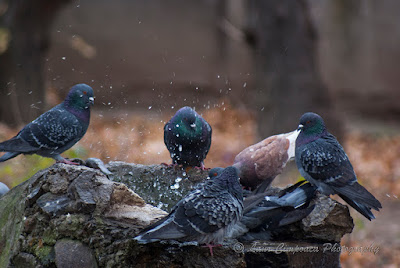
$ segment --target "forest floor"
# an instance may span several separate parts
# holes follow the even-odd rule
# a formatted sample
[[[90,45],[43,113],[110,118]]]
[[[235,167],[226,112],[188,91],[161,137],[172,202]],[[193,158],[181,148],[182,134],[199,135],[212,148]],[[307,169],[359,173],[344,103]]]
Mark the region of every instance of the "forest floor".
[[[400,135],[393,134],[389,135],[369,133],[353,128],[346,131],[342,143],[354,167],[360,183],[373,193],[375,197],[381,201],[383,208],[380,212],[374,212],[376,219],[370,222],[351,208],[351,214],[354,218],[355,226],[353,232],[342,239],[341,243],[344,250],[341,255],[342,267],[400,267],[400,194]],[[163,126],[173,114],[176,109],[162,114],[149,110],[144,117],[142,113],[120,112],[107,113],[94,111],[88,131],[82,140],[70,150],[62,155],[70,158],[77,157],[81,158],[96,157],[101,159],[105,162],[114,161],[121,161],[145,164],[170,163],[170,157],[163,141]],[[246,111],[233,109],[225,104],[224,108],[208,109],[204,111],[202,115],[211,125],[213,129],[212,143],[210,151],[205,161],[205,166],[210,168],[218,166],[225,167],[231,165],[236,154],[248,146],[257,142],[257,127],[252,113]],[[37,156],[20,156],[0,165],[0,180],[12,187],[30,177],[39,170],[47,167],[53,164],[55,160],[42,158]],[[300,176],[292,163],[285,173],[275,179],[274,184],[281,186],[296,182]],[[0,125],[0,140],[5,140],[16,134],[17,130]],[[345,203],[339,197],[338,202]]]

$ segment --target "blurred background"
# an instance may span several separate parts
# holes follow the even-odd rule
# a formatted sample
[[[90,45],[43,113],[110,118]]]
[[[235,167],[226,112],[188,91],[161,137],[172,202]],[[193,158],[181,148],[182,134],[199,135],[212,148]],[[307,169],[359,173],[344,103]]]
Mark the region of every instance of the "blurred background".
[[[383,203],[383,210],[375,214],[377,219],[370,222],[351,209],[356,225],[354,231],[342,240],[342,245],[349,247],[367,247],[372,244],[380,249],[378,253],[342,253],[343,267],[398,267],[400,263],[400,205],[399,201],[400,153],[400,74],[400,2],[395,0],[297,0],[264,1],[260,0],[152,0],[113,0],[35,0],[0,0],[0,140],[11,139],[23,125],[63,100],[70,87],[77,83],[86,83],[94,88],[96,99],[89,129],[84,138],[64,155],[68,157],[99,157],[105,162],[116,160],[146,164],[154,164],[171,161],[163,140],[163,126],[178,109],[187,105],[195,108],[213,127],[213,135],[211,149],[205,161],[206,167],[229,166],[238,152],[270,135],[291,131],[297,128],[299,118],[304,112],[313,111],[323,116],[329,129],[345,147],[361,183]],[[35,156],[20,156],[0,165],[0,180],[12,188],[41,169],[50,166],[55,161]],[[274,183],[281,186],[296,182],[300,176],[293,164]]]

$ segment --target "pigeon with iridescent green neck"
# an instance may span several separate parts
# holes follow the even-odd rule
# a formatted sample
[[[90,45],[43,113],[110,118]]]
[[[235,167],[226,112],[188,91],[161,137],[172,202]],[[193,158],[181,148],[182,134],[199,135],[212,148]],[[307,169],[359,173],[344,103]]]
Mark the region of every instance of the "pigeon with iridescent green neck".
[[[164,141],[166,146],[170,153],[172,159],[172,163],[185,166],[192,166],[204,168],[204,161],[210,148],[212,131],[211,127],[206,120],[205,120],[191,108],[186,106],[177,111],[175,115],[167,122],[164,128]]]
[[[28,124],[14,137],[9,140],[0,143],[0,151],[7,153],[0,157],[0,163],[15,157],[20,154],[37,154],[44,157],[49,157],[54,159],[58,162],[73,164],[77,164],[62,157],[60,154],[69,149],[81,139],[88,129],[90,118],[90,107],[94,102],[93,88],[85,84],[77,84],[71,88],[65,100],[60,104],[39,116],[38,118]]]
[[[317,187],[318,191],[326,195],[337,194],[345,201],[369,220],[376,218],[370,210],[372,209],[378,210],[382,207],[380,202],[368,191],[358,183],[356,175],[346,153],[334,136],[327,131],[322,117],[317,114],[309,112],[302,115],[300,119],[299,129],[300,131],[296,141],[295,160],[300,173],[304,178]]]

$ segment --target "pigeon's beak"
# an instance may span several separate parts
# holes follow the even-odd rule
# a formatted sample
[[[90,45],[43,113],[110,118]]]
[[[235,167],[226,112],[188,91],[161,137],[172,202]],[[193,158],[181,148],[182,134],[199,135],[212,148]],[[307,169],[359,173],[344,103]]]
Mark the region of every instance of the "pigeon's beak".
[[[89,97],[89,103],[90,105],[94,105],[94,103],[95,97]]]
[[[304,126],[301,124],[300,123],[297,130],[300,131],[302,130]]]

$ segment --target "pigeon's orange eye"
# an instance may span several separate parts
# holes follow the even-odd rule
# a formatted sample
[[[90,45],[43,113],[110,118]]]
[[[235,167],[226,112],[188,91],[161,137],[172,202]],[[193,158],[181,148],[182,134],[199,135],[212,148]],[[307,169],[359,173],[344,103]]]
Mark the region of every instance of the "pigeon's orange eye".
[[[312,121],[307,121],[306,124],[310,124],[311,122]]]
[[[83,91],[83,94],[86,95],[87,95],[87,91]]]

